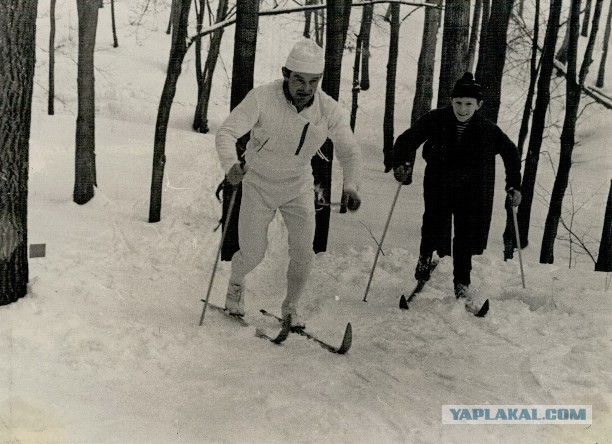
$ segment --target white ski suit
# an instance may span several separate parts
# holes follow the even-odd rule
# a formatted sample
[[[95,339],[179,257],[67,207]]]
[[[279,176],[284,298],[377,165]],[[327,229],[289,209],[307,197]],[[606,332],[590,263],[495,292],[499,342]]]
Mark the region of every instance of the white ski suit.
[[[259,264],[264,257],[267,246],[267,230],[278,209],[281,213],[288,231],[289,265],[287,273],[287,297],[283,305],[283,312],[294,312],[310,272],[313,256],[313,243],[315,228],[314,189],[311,160],[328,137],[333,141],[336,155],[343,169],[345,189],[358,190],[362,164],[360,149],[348,124],[348,116],[336,101],[319,89],[315,92],[312,104],[298,113],[296,108],[288,98],[283,86],[283,80],[277,80],[252,90],[247,95],[222,124],[216,133],[216,146],[223,169],[227,173],[238,160],[236,152],[236,139],[251,131],[245,154],[247,172],[242,182],[243,191],[238,225],[240,250],[233,256],[230,283],[243,285],[245,276]]]

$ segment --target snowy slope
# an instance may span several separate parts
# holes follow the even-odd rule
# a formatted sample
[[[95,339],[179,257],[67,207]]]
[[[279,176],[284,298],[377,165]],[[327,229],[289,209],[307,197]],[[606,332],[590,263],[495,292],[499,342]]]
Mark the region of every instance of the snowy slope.
[[[380,170],[386,30],[384,22],[376,29],[371,91],[361,93],[357,132],[366,158],[362,207],[357,214],[333,215],[329,252],[318,256],[302,305],[308,328],[333,344],[339,344],[345,323],[353,324],[353,347],[346,356],[335,356],[302,337],[292,336],[280,347],[254,337],[256,327],[273,333],[277,323],[258,314],[259,307],[278,313],[285,288],[286,231],[279,218],[272,222],[269,251],[263,263],[248,277],[247,318],[252,327],[242,328],[214,311],[208,311],[203,327],[197,325],[219,242],[220,206],[213,194],[222,175],[214,149],[214,128],[227,115],[233,29],[227,32],[210,115],[213,132],[204,136],[190,131],[194,102],[193,51],[185,62],[170,125],[161,223],[147,224],[154,124],[168,54],[167,12],[159,1],[153,3],[138,28],[127,23],[138,18],[146,2],[117,2],[120,48],[111,48],[109,7],[101,11],[97,54],[97,187],[95,199],[83,207],[71,203],[74,164],[76,11],[69,1],[58,2],[62,52],[58,61],[57,116],[45,114],[47,14],[43,3],[38,18],[39,45],[30,160],[29,242],[47,244],[47,257],[30,260],[30,294],[18,302],[0,309],[0,443],[400,442],[419,443],[541,443],[612,442],[612,366],[610,276],[592,271],[593,263],[581,256],[576,267],[568,270],[565,247],[559,245],[555,266],[538,265],[540,229],[536,224],[530,248],[523,252],[528,289],[522,289],[518,261],[502,262],[500,241],[505,219],[499,193],[488,251],[474,259],[473,284],[477,299],[491,299],[491,313],[483,320],[468,315],[452,296],[452,262],[447,258],[441,261],[430,284],[408,312],[397,310],[398,296],[410,286],[418,247],[422,202],[420,186],[422,164],[416,169],[414,186],[403,188],[366,302],[362,300],[376,250],[370,232],[379,239],[397,184]],[[599,238],[612,162],[604,142],[609,136],[609,111],[590,106],[579,132],[581,144],[573,177],[576,200],[590,196],[582,211],[591,236]],[[592,404],[593,425],[441,425],[441,406],[445,404]],[[278,76],[283,55],[302,28],[298,17],[262,19],[256,77],[258,85]],[[407,126],[420,38],[421,13],[415,13],[402,25],[402,50],[406,50],[399,82],[397,132]],[[210,300],[222,305],[230,264],[221,262],[217,271]],[[342,101],[349,105],[351,57],[346,57]],[[538,220],[544,219],[543,205],[536,207]]]

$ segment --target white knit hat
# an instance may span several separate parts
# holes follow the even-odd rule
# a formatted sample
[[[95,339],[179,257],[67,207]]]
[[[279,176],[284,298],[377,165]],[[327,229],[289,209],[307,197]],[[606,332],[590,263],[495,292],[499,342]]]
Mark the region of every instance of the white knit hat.
[[[288,56],[284,67],[291,71],[308,74],[323,74],[325,63],[324,51],[312,40],[304,38],[296,43]]]

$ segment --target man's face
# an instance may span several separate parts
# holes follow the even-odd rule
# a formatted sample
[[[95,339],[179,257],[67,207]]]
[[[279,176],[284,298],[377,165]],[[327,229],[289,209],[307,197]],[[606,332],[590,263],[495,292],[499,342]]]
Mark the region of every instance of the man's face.
[[[471,118],[477,110],[481,107],[483,102],[471,97],[456,97],[452,99],[452,105],[455,116],[459,122],[465,122]]]
[[[322,77],[322,74],[311,74],[295,72],[291,72],[288,77],[285,76],[290,94],[296,105],[303,106],[310,101],[314,94]]]

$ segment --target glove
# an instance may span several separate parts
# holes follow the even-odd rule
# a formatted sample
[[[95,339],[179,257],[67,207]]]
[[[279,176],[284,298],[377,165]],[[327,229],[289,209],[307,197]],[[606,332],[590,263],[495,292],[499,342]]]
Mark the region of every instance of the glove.
[[[410,185],[412,182],[412,173],[413,169],[412,164],[408,163],[399,166],[394,169],[394,176],[396,180],[404,185]]]
[[[242,180],[247,171],[246,166],[244,166],[238,162],[232,166],[226,175],[226,179],[230,184],[235,186],[239,184]]]
[[[516,207],[520,205],[522,198],[521,192],[518,190],[511,188],[507,190],[508,196],[509,194],[510,202],[511,206]]]
[[[358,210],[361,204],[361,200],[356,191],[351,189],[345,189],[344,194],[346,201],[346,206],[349,211],[354,212]]]

